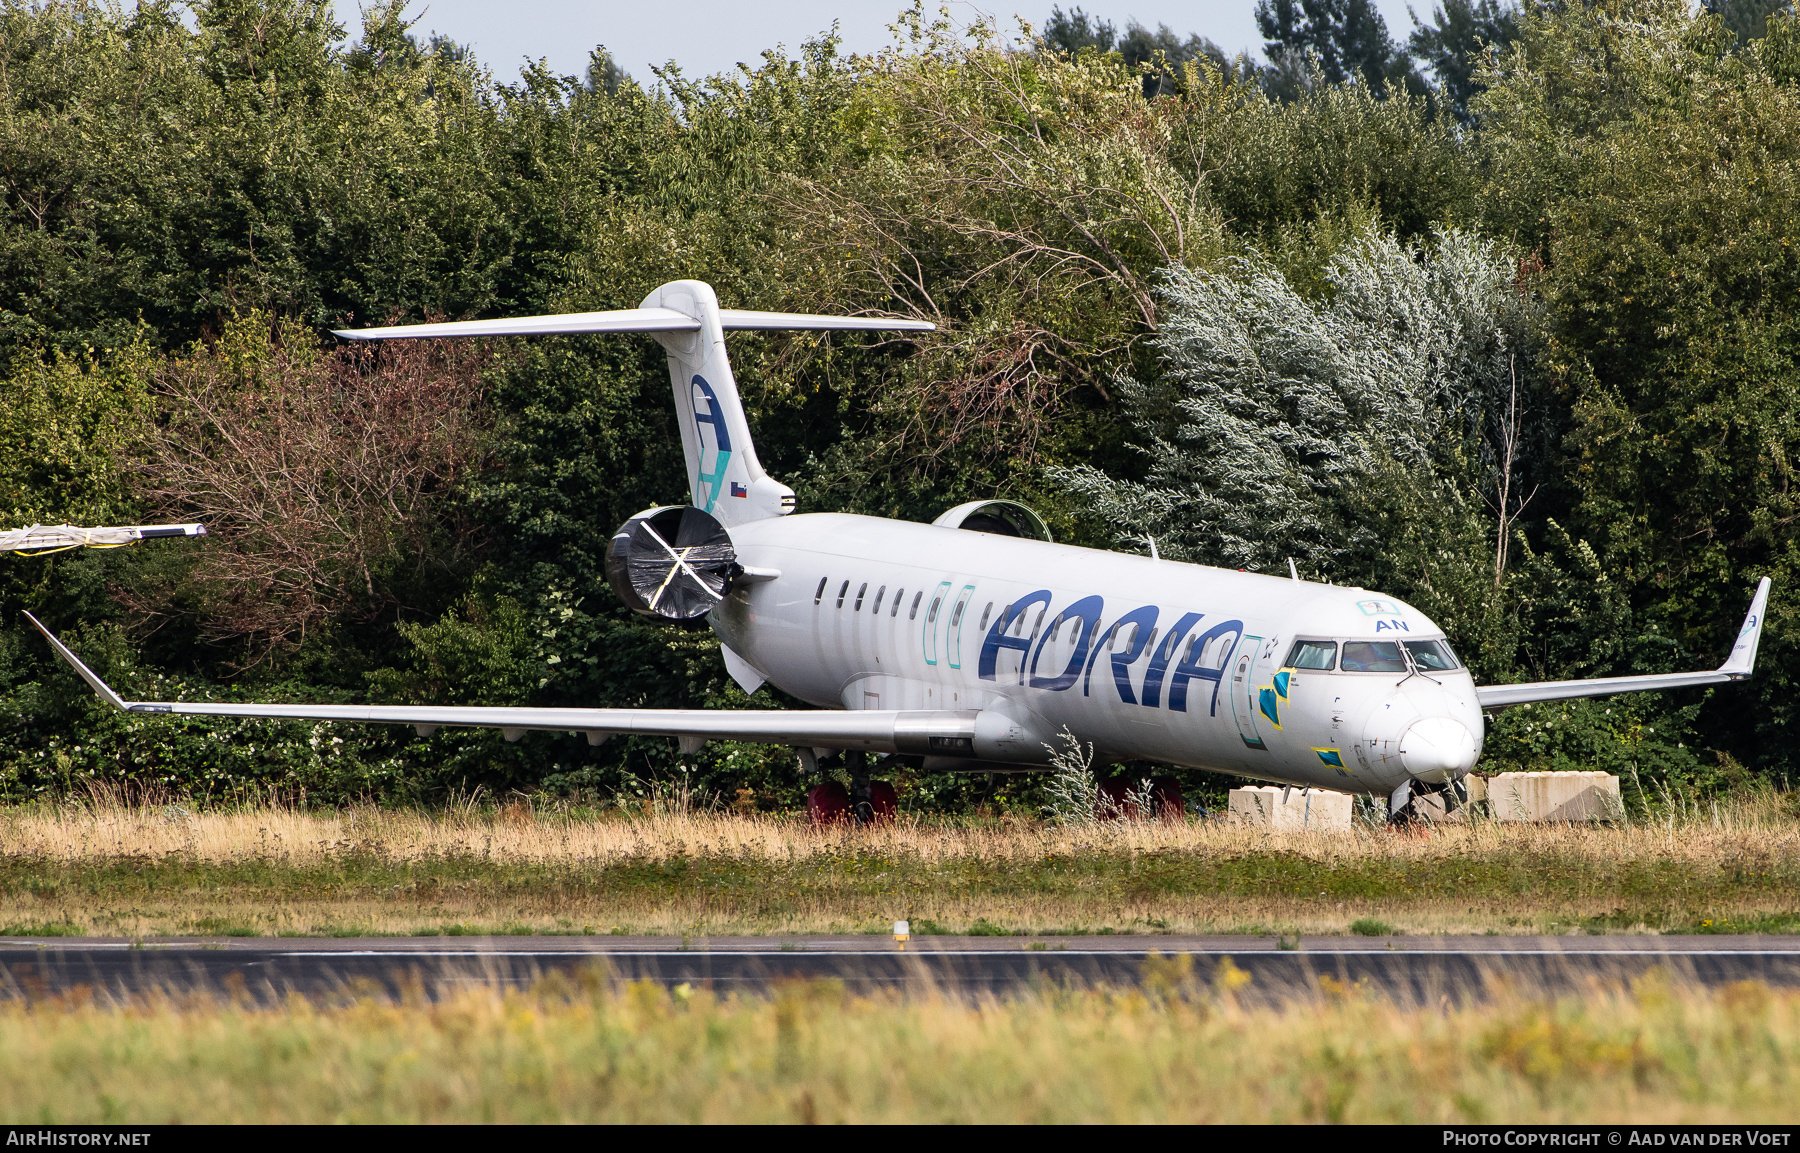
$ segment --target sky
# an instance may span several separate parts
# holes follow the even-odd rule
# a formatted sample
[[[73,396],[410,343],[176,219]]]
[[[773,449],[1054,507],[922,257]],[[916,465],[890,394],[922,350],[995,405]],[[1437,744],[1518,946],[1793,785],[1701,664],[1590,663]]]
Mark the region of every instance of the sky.
[[[592,46],[605,43],[620,66],[647,85],[655,82],[649,68],[674,58],[689,77],[730,70],[740,61],[755,62],[764,49],[783,44],[791,51],[838,21],[844,52],[873,53],[891,42],[887,28],[908,0],[687,0],[680,4],[604,0],[415,0],[407,13],[419,19],[413,30],[423,38],[435,31],[470,46],[501,82],[515,80],[522,60],[544,57],[557,73],[582,74]],[[1152,28],[1166,23],[1181,37],[1196,32],[1215,41],[1230,54],[1246,48],[1260,58],[1261,39],[1254,24],[1254,0],[1084,0],[1080,4],[1063,3],[1114,23],[1121,33],[1131,19]],[[1041,27],[1057,0],[984,0],[979,4],[951,2],[951,18],[968,24],[982,11],[1001,17],[1002,28],[1011,28],[1014,13]],[[1406,0],[1375,0],[1393,37],[1402,41],[1413,27]],[[339,18],[354,36],[361,28],[357,0],[334,0]],[[1423,17],[1430,13],[1433,0],[1414,0]],[[926,13],[935,15],[940,0],[926,0]]]

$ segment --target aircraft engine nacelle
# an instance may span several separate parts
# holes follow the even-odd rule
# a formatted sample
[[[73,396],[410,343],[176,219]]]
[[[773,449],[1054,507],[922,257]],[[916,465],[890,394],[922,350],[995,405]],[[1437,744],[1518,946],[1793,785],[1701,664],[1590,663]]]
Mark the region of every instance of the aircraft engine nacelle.
[[[1053,539],[1043,519],[1029,507],[1014,501],[997,499],[972,501],[945,511],[932,522],[935,526],[961,529],[1049,542]]]
[[[727,596],[741,571],[729,534],[716,518],[694,506],[662,506],[635,515],[618,529],[608,546],[605,561],[606,574],[618,598],[635,613],[663,619],[690,620],[703,617]]]

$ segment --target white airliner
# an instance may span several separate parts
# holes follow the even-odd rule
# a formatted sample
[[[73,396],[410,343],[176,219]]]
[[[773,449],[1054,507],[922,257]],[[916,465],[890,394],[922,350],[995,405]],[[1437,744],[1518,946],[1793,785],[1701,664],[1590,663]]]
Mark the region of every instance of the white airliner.
[[[582,732],[596,745],[614,733],[677,737],[687,753],[714,739],[790,744],[808,768],[823,754],[887,754],[920,758],[926,770],[1017,770],[1044,766],[1064,730],[1108,758],[1200,767],[1280,784],[1383,796],[1399,811],[1413,794],[1450,789],[1476,765],[1488,707],[1736,681],[1751,676],[1770,582],[1763,578],[1727,661],[1715,671],[1478,687],[1433,622],[1413,607],[1377,592],[1056,544],[1030,509],[999,500],[953,507],[930,525],[848,514],[795,514],[793,492],[761,469],[726,355],[725,332],[743,329],[929,331],[927,322],[721,310],[709,285],[683,280],[659,287],[635,310],[368,329],[337,334],[352,339],[647,332],[666,348],[690,481],[690,504],[649,510],[629,520],[612,539],[606,563],[615,590],[634,611],[674,619],[706,618],[720,638],[726,670],[750,694],[767,681],[819,710],[698,710],[154,703],[124,701],[46,630],[55,649],[110,704],[128,711],[411,724],[423,735],[441,726],[496,727],[511,741],[532,730]]]

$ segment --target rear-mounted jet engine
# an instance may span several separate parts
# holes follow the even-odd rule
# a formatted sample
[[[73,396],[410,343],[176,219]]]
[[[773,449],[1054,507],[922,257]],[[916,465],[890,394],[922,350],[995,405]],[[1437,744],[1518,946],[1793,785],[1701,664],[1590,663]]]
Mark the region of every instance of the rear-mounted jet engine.
[[[741,571],[729,534],[716,518],[693,506],[665,506],[641,512],[623,524],[613,536],[606,554],[606,573],[617,596],[635,613],[664,619],[691,620],[703,617],[727,596]]]

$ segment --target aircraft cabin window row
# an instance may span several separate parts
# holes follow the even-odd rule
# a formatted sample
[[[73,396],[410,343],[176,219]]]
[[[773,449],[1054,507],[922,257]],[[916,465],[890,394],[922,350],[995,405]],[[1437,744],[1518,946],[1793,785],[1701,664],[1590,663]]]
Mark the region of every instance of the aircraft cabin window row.
[[[891,601],[890,618],[897,618],[905,599],[905,588],[897,588]],[[852,611],[861,612],[867,597],[869,582],[862,582],[853,600]],[[887,587],[883,584],[877,590],[869,611],[878,615],[886,598]],[[849,596],[850,580],[844,580],[837,591],[835,605],[841,610]],[[814,605],[821,605],[828,586],[830,577],[821,577],[814,596]],[[914,595],[908,619],[916,620],[923,597],[923,590]],[[943,599],[940,595],[932,602],[927,621],[935,622]],[[959,601],[952,621],[953,625],[960,622],[966,601]],[[981,621],[984,628],[994,605],[990,601]]]

